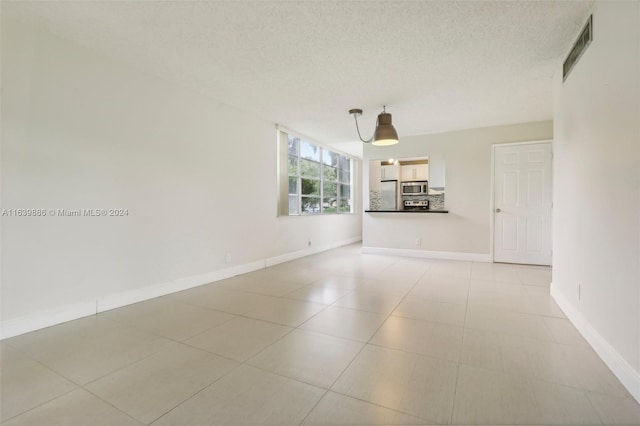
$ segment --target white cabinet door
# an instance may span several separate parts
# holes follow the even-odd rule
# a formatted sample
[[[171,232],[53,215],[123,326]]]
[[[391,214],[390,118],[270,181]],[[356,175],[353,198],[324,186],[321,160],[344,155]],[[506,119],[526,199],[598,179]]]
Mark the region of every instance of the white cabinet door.
[[[415,164],[413,165],[403,165],[401,173],[402,177],[402,181],[428,181],[428,164]]]
[[[551,188],[551,143],[530,144],[498,146],[494,148],[494,262],[551,265],[551,203],[552,199]]]
[[[391,180],[398,180],[399,178],[399,166],[397,165],[387,165],[381,167],[381,179],[382,181]]]
[[[402,178],[401,180],[405,182],[410,181],[414,181],[414,170],[413,166],[409,165],[403,165],[401,168],[401,174]]]
[[[429,181],[428,164],[420,164],[415,166],[414,165],[415,169],[416,180],[421,181]]]

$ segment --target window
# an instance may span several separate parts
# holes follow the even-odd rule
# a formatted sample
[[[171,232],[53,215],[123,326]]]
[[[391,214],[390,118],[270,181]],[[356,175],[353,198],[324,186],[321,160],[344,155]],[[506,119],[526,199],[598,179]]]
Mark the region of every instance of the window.
[[[298,215],[330,213],[350,213],[352,209],[351,184],[351,159],[295,136],[281,133],[281,141],[286,138],[286,144],[287,148],[286,171],[287,202],[288,208],[280,208],[281,213],[291,215]],[[284,174],[281,169],[281,177],[284,178]],[[282,203],[284,197],[280,196]],[[281,184],[281,190],[285,186]]]

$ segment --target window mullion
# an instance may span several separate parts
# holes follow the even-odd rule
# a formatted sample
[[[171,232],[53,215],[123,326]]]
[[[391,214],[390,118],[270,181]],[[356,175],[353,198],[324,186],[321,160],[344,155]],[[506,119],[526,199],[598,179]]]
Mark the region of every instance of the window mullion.
[[[324,214],[324,160],[324,149],[320,147],[320,214]]]
[[[297,187],[298,209],[298,215],[302,215],[302,194],[301,171],[301,156],[300,139],[297,142],[298,147],[297,152]]]
[[[342,201],[341,198],[342,197],[341,178],[342,168],[340,163],[340,157],[338,157],[337,168],[336,166],[337,174],[336,178],[337,182],[336,184],[337,186],[336,194],[337,199],[336,206],[336,210],[337,212],[341,212]]]

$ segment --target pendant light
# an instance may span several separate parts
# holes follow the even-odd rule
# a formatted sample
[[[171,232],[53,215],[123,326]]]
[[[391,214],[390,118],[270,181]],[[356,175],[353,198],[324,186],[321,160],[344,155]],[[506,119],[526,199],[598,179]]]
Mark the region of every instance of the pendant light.
[[[378,115],[374,135],[368,140],[363,139],[360,133],[357,118],[359,116],[364,112],[360,109],[350,109],[348,113],[354,116],[356,127],[360,140],[365,143],[371,143],[377,146],[387,146],[399,143],[398,136],[396,131],[392,124],[392,115],[386,112],[386,107],[383,105],[383,111]]]

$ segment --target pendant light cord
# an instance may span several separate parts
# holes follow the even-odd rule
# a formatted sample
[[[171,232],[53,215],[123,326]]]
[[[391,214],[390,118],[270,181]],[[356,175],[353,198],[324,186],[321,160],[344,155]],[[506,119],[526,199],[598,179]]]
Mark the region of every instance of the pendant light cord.
[[[371,143],[373,140],[375,136],[375,131],[374,134],[372,137],[367,140],[363,139],[360,132],[357,119],[357,114],[353,114],[356,125],[357,132],[360,139],[363,143]],[[377,128],[378,124],[378,120],[376,117],[376,123],[375,127]]]
[[[369,143],[372,142],[374,136],[373,136],[367,140],[363,139],[360,132],[357,119],[357,115],[355,114],[353,114],[356,125],[357,132],[359,137],[361,141],[365,143]]]

